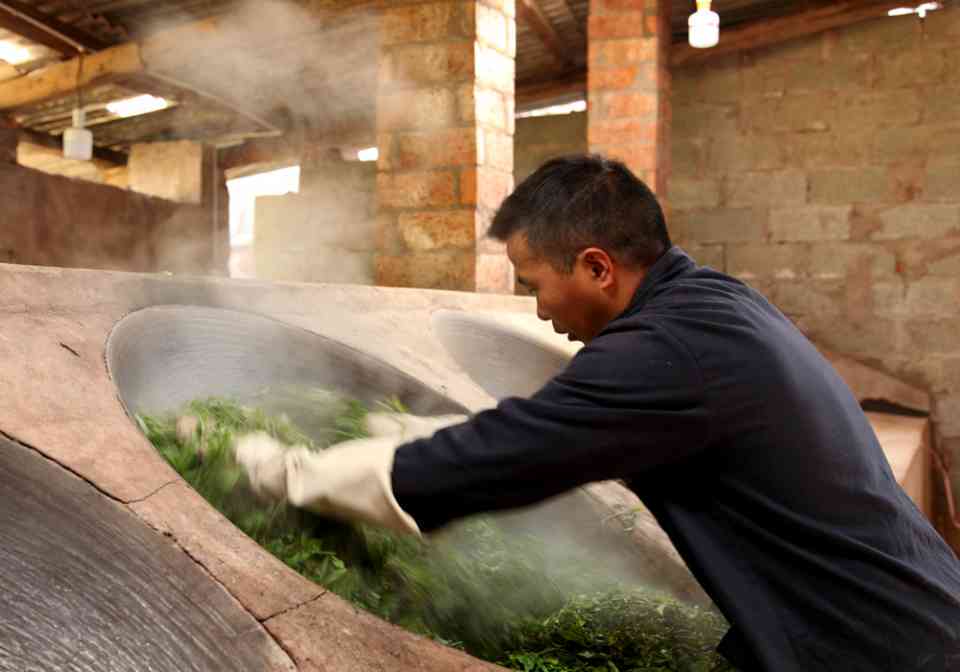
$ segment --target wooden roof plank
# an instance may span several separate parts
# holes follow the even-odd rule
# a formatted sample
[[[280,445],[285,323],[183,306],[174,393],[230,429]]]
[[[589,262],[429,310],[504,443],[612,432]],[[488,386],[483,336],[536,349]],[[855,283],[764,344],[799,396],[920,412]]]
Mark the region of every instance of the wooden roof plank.
[[[31,4],[18,0],[1,0],[0,5],[0,26],[50,48],[64,55],[73,55],[81,51],[98,51],[109,45],[65,22],[37,10]]]
[[[559,34],[547,15],[543,12],[536,0],[519,0],[517,7],[519,14],[524,21],[538,36],[541,41],[548,49],[558,65],[558,69],[564,71],[570,68],[572,64],[567,55],[567,50]]]

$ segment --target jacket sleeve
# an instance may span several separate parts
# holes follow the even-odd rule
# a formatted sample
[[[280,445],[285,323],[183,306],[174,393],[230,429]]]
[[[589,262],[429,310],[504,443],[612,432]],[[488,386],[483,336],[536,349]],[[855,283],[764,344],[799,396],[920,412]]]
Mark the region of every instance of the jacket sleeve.
[[[691,354],[662,327],[646,323],[639,328],[600,335],[576,355],[565,370],[529,399],[509,398],[463,423],[437,432],[432,437],[402,445],[396,453],[392,471],[392,486],[399,505],[426,531],[457,518],[481,512],[528,505],[588,482],[634,476],[663,464],[682,459],[704,448],[709,424],[701,372]]]

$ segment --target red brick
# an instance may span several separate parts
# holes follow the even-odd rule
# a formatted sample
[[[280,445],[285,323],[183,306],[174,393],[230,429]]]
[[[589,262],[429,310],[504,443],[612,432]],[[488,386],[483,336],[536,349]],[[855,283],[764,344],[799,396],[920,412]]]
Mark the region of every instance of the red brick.
[[[627,89],[632,87],[636,84],[639,68],[637,67],[624,67],[626,68],[602,69],[593,69],[588,71],[588,90],[592,91],[597,90],[608,90]]]
[[[475,71],[477,84],[485,85],[506,93],[513,93],[515,85],[515,62],[513,58],[481,44],[475,44]]]
[[[477,191],[476,187],[477,177],[477,168],[472,168],[460,171],[459,182],[460,203],[464,205],[476,205],[477,199]]]
[[[905,202],[919,199],[924,194],[927,172],[927,163],[925,158],[913,158],[891,164],[888,168],[888,178],[890,191],[894,201],[899,202]]]
[[[603,153],[624,162],[633,172],[654,171],[657,167],[657,153],[655,148],[650,146],[643,146],[632,144],[622,144],[611,147]]]
[[[476,13],[474,0],[464,0],[456,4],[456,10],[453,21],[452,27],[460,36],[468,38],[472,40],[476,38]]]
[[[477,88],[473,82],[459,85],[456,92],[458,112],[458,120],[462,122],[474,122],[476,119],[475,89]]]
[[[378,129],[382,131],[406,129],[413,130],[452,126],[456,117],[456,103],[452,91],[440,88],[409,90],[392,93],[381,93],[377,100]]]
[[[380,208],[388,208],[447,207],[455,203],[454,174],[446,171],[391,174],[393,173],[380,173],[377,177],[377,188]]]
[[[477,215],[475,219],[475,237],[476,249],[478,254],[505,254],[506,250],[506,244],[487,235],[495,213],[495,209],[479,206],[475,210]]]
[[[657,136],[657,124],[653,122],[645,122],[626,119],[616,119],[618,120],[599,121],[588,124],[588,144],[592,147],[596,145],[603,146],[612,146],[631,143],[639,145],[648,146],[655,144]]]
[[[380,286],[392,286],[471,291],[475,289],[475,276],[476,258],[474,252],[438,250],[402,255],[392,255],[378,254],[375,259],[375,268],[376,284]]]
[[[388,254],[398,254],[404,251],[403,239],[400,235],[396,214],[389,212],[382,212],[377,215],[375,229],[375,246],[377,251]]]
[[[513,294],[515,280],[513,266],[505,254],[482,254],[476,256],[475,291],[486,293]]]
[[[658,16],[648,16],[645,17],[644,22],[645,35],[652,36],[657,36],[660,32],[662,24]]]
[[[407,169],[475,165],[478,161],[477,135],[474,127],[438,130],[434,132],[403,134],[398,137],[395,164],[399,169]]]
[[[475,249],[475,210],[470,209],[434,212],[423,212],[400,215],[398,230],[407,249],[421,251],[442,248],[455,248],[471,250]]]
[[[377,140],[378,153],[377,164],[378,170],[383,171],[388,171],[394,169],[395,155],[395,135],[390,133],[377,133]]]
[[[643,14],[645,10],[647,0],[591,0],[590,5],[591,13],[595,15],[600,14],[634,13]]]
[[[603,15],[591,15],[588,20],[588,36],[590,41],[614,38],[644,37],[644,12],[622,12],[622,13]]]
[[[383,45],[388,45],[413,42],[440,40],[449,34],[454,7],[454,3],[446,2],[387,8],[383,11],[381,23],[381,39]]]
[[[650,38],[640,38],[636,39],[608,40],[599,40],[591,43],[588,52],[589,67],[619,67],[636,65],[654,61],[657,55],[658,41]]]
[[[516,4],[515,0],[483,0],[483,4],[484,4],[497,9],[502,12],[507,16],[512,17],[516,17]]]
[[[513,188],[513,177],[512,172],[506,172],[490,168],[478,168],[476,190],[478,204],[492,209],[498,208],[504,199],[509,195]]]
[[[417,87],[427,84],[449,83],[472,79],[474,68],[474,44],[470,41],[435,44],[418,44],[391,49],[381,60],[380,82],[384,84],[405,87]]]
[[[471,104],[474,110],[473,117],[480,126],[506,131],[508,127],[508,119],[504,94],[493,89],[482,87],[472,87],[471,92]]]
[[[477,2],[476,9],[476,39],[506,55],[510,55],[510,33],[507,26],[511,23],[501,10]]]
[[[508,172],[512,172],[514,165],[514,137],[501,132],[487,130],[481,132],[484,143],[484,152],[483,159],[480,164]]]
[[[657,111],[659,102],[658,97],[654,94],[635,92],[618,92],[606,94],[603,98],[603,116],[607,118],[648,118]]]

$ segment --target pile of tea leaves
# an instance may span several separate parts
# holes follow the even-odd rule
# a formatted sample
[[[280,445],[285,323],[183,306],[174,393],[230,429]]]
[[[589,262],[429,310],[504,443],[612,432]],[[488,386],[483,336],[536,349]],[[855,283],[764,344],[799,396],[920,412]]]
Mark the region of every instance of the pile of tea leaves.
[[[196,400],[176,414],[136,416],[143,432],[177,472],[242,531],[296,571],[381,618],[471,654],[525,672],[724,672],[734,669],[712,651],[727,625],[714,611],[688,605],[646,589],[621,585],[589,571],[589,554],[558,564],[543,541],[534,536],[504,531],[492,517],[478,516],[457,524],[426,541],[371,526],[337,522],[281,503],[265,503],[254,496],[243,471],[234,461],[232,447],[237,437],[262,430],[286,445],[321,450],[345,440],[365,437],[364,421],[368,406],[318,389],[305,395],[317,410],[308,437],[282,413],[272,414],[223,398]],[[407,412],[395,398],[377,404],[377,411]]]

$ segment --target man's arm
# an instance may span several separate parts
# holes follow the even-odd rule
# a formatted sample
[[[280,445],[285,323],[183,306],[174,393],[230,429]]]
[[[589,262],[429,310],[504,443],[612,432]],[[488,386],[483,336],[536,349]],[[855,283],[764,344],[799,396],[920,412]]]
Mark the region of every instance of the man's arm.
[[[587,482],[627,477],[692,454],[706,446],[709,426],[701,371],[688,350],[661,326],[646,324],[639,329],[602,335],[581,351],[566,370],[530,399],[511,398],[463,423],[437,432],[433,437],[401,445],[394,456],[391,483],[397,502],[425,531],[473,513],[528,505]]]

